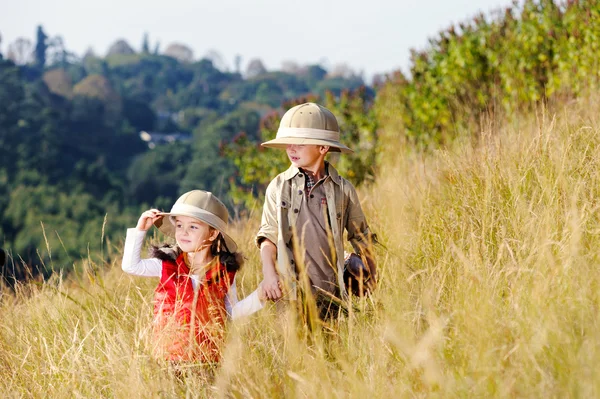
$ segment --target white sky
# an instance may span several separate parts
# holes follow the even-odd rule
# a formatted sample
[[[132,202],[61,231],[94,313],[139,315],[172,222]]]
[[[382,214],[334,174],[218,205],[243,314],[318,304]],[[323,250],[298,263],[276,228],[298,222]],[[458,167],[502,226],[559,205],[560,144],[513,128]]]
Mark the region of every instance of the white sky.
[[[144,33],[148,32],[151,50],[158,40],[163,51],[171,42],[180,42],[192,48],[197,59],[211,50],[219,51],[229,68],[233,70],[234,58],[238,53],[242,58],[242,71],[252,58],[260,58],[268,69],[280,69],[282,61],[291,60],[299,64],[320,63],[328,68],[344,62],[357,71],[363,71],[367,80],[375,73],[386,73],[397,69],[408,70],[410,48],[422,49],[426,47],[428,38],[455,23],[469,20],[480,11],[489,17],[493,11],[511,4],[510,0],[306,0],[299,1],[273,0],[172,0],[168,1],[132,0],[0,0],[0,51],[6,53],[8,45],[18,37],[25,37],[35,42],[36,26],[41,24],[49,37],[61,35],[67,49],[81,56],[90,46],[96,54],[104,55],[114,41],[123,37],[136,50],[140,49]]]

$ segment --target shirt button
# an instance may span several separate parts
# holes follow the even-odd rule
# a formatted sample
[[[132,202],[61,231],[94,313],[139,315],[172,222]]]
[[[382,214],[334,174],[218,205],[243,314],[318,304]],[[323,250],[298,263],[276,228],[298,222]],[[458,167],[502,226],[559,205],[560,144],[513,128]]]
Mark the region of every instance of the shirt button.
[[[298,208],[294,209],[294,213],[298,213],[300,211],[297,209]]]
[[[302,190],[298,190],[298,194],[301,195],[303,194],[303,191]]]
[[[297,175],[301,178],[305,176],[301,173],[300,173]]]
[[[312,194],[311,193],[310,198],[314,198],[314,195]]]
[[[292,259],[290,262],[292,265],[296,262]]]

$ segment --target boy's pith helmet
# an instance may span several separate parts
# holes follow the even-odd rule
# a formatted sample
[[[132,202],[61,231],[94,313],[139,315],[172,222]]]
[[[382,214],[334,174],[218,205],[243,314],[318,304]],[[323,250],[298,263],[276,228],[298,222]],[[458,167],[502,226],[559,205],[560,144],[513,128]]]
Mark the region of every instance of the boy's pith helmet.
[[[346,153],[353,153],[351,149],[340,143],[340,131],[339,126],[335,117],[327,108],[314,103],[305,103],[296,106],[288,110],[283,116],[275,139],[262,143],[262,146],[274,148],[280,148],[285,149],[288,144],[296,144],[323,145],[332,147],[330,151]]]
[[[158,219],[154,224],[157,228],[167,235],[173,237],[175,236],[175,227],[174,225],[176,216],[188,216],[199,220],[218,230],[223,235],[228,251],[233,252],[237,251],[237,245],[233,239],[227,234],[228,218],[228,211],[224,204],[215,196],[210,192],[199,190],[194,190],[181,195],[173,206],[170,212],[162,212],[158,214],[169,218],[170,223],[164,223],[165,218]]]

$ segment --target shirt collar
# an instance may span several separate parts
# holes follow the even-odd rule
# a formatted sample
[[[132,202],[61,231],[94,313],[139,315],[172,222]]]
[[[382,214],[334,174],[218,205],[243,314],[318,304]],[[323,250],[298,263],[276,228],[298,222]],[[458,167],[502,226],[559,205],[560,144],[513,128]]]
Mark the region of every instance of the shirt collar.
[[[333,182],[340,185],[341,178],[338,173],[336,169],[327,161],[325,161],[326,167],[328,174]],[[301,171],[296,167],[292,165],[283,173],[284,180],[289,180],[296,176]]]

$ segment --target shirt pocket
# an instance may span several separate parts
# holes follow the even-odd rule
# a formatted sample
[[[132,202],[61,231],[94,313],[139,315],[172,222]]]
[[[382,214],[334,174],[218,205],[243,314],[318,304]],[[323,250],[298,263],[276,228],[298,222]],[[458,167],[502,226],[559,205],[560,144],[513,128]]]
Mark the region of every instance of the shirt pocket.
[[[281,220],[277,220],[281,225],[281,230],[283,237],[281,237],[286,244],[291,240],[292,233],[291,228],[289,217],[289,212],[292,206],[290,198],[286,196],[282,196],[279,201],[277,205],[279,211],[281,211]]]
[[[282,197],[279,202],[278,205],[278,207],[284,209],[282,210],[286,210],[290,208],[291,206],[291,202],[289,198]]]

